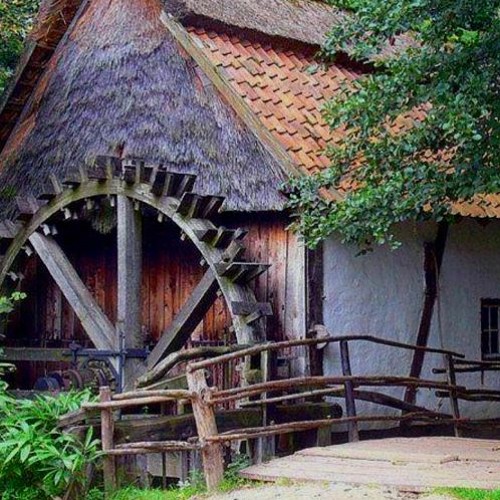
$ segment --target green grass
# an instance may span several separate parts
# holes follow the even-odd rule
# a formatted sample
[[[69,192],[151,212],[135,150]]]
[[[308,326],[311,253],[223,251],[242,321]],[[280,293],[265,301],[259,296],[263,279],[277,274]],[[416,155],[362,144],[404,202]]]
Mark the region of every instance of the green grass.
[[[112,496],[111,500],[188,500],[195,496],[201,496],[208,493],[204,483],[202,474],[198,472],[193,474],[189,482],[183,485],[176,487],[174,486],[167,490],[153,489],[145,490],[134,487],[129,487],[121,489]],[[244,479],[239,476],[239,471],[248,465],[250,461],[243,456],[238,458],[231,464],[227,468],[222,482],[218,487],[217,492],[229,492],[233,490],[245,487],[255,487],[260,485],[260,483]],[[101,490],[94,489],[87,495],[86,500],[104,500],[104,496]]]
[[[454,488],[450,489],[442,490],[443,493],[446,493],[461,500],[500,500],[500,490],[483,490],[479,489],[459,488]]]
[[[120,490],[112,498],[112,500],[187,500],[193,496],[203,492],[202,489],[192,486],[181,488],[173,488],[169,490],[142,490],[132,487]]]

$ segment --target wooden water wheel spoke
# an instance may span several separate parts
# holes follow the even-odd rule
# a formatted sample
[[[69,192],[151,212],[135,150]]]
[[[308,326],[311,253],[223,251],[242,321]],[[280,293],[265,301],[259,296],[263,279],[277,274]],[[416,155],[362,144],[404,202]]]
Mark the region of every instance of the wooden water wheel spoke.
[[[220,294],[227,304],[238,343],[246,345],[265,340],[264,325],[261,319],[270,314],[270,304],[258,304],[249,283],[269,268],[266,264],[253,263],[244,261],[244,238],[247,231],[216,226],[209,219],[220,211],[224,201],[220,196],[202,195],[192,192],[195,181],[194,175],[167,171],[162,164],[136,159],[121,160],[114,157],[98,157],[92,165],[79,168],[60,180],[51,175],[45,185],[45,193],[18,201],[19,214],[17,222],[5,221],[0,223],[0,252],[3,256],[0,267],[0,284],[4,287],[5,277],[16,274],[12,269],[31,244],[77,315],[90,339],[99,350],[121,352],[124,360],[123,373],[127,389],[147,369],[152,370],[165,356],[182,348]],[[144,349],[141,317],[142,253],[142,235],[141,204],[158,211],[158,220],[169,219],[179,228],[183,239],[187,238],[197,247],[207,271],[156,345],[146,362],[128,356],[129,350]],[[117,209],[117,239],[118,273],[116,326],[107,318],[53,237],[57,234],[56,224],[62,220],[69,223],[96,205],[95,198]]]
[[[217,279],[211,268],[209,269],[176,316],[170,325],[164,332],[162,336],[148,358],[148,369],[153,368],[160,361],[169,354],[182,348],[194,330],[198,325],[215,301],[217,297],[218,285]]]
[[[86,333],[98,349],[114,351],[118,349],[114,326],[97,304],[91,293],[84,284],[60,247],[51,237],[36,232],[31,235],[29,240],[41,260],[44,264],[79,319]]]

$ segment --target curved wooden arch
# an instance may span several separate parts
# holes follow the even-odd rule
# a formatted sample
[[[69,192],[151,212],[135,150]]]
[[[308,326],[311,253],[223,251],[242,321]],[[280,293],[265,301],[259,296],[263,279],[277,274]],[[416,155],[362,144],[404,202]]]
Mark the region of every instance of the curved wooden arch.
[[[261,317],[269,313],[269,305],[257,303],[255,296],[248,283],[267,269],[266,265],[240,261],[244,246],[240,242],[246,232],[239,230],[229,230],[223,227],[218,227],[208,219],[218,212],[224,202],[222,197],[196,195],[191,190],[195,180],[194,176],[168,172],[160,164],[152,165],[140,160],[122,160],[112,157],[99,157],[94,165],[80,169],[79,173],[61,182],[54,178],[39,199],[30,198],[18,201],[20,215],[16,222],[8,221],[1,223],[0,233],[3,246],[8,245],[0,266],[0,287],[4,284],[9,272],[22,249],[31,246],[39,255],[46,265],[56,265],[52,260],[61,251],[53,240],[41,231],[49,226],[52,218],[61,211],[67,210],[74,204],[97,197],[113,197],[147,205],[157,211],[161,220],[164,216],[172,221],[197,248],[208,270],[199,287],[206,289],[216,283],[227,303],[238,343],[251,344],[266,339]],[[166,353],[160,352],[152,351],[147,368],[153,368]],[[101,345],[95,345],[100,349],[118,347],[118,339],[110,344],[104,339]],[[67,293],[78,293],[77,289]],[[103,327],[109,331],[109,324]],[[69,273],[77,274],[70,268]]]

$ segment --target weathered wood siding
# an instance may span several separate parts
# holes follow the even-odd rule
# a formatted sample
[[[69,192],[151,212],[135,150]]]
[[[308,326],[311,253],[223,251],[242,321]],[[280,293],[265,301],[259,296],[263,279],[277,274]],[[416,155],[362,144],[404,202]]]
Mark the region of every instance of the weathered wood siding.
[[[267,319],[267,334],[269,339],[277,340],[301,337],[305,332],[304,251],[294,235],[285,230],[287,222],[284,216],[267,213],[250,216],[224,214],[219,221],[223,225],[248,229],[249,233],[245,241],[249,260],[272,264],[270,270],[255,281],[257,300],[271,302],[275,315]],[[152,345],[156,342],[188,297],[203,275],[199,253],[189,241],[181,241],[179,231],[171,225],[146,219],[144,226],[142,296],[142,327]],[[22,287],[29,297],[12,316],[8,326],[9,345],[56,347],[66,346],[74,340],[83,345],[92,346],[74,313],[44,267],[36,258],[31,258]],[[116,232],[105,235],[96,232],[87,224],[73,222],[61,228],[58,241],[77,270],[80,276],[108,317],[115,323],[117,306],[117,269]],[[234,341],[230,332],[230,318],[223,299],[218,299],[197,329],[193,337],[194,341]],[[23,386],[28,386],[36,376],[60,367],[50,362],[23,366]],[[299,353],[289,353],[291,357],[301,358],[293,363],[294,371],[299,370],[305,364]]]

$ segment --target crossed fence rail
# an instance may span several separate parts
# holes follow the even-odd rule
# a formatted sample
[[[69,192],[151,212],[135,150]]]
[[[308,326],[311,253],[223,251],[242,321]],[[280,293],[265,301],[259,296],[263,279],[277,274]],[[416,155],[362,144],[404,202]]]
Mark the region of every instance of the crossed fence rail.
[[[224,471],[223,445],[233,441],[260,440],[283,434],[347,424],[350,442],[359,439],[358,424],[362,422],[417,422],[423,424],[453,424],[456,436],[461,436],[463,426],[474,421],[460,417],[459,400],[480,401],[500,401],[500,391],[481,389],[469,389],[456,383],[456,373],[500,370],[500,363],[467,360],[463,354],[447,350],[412,345],[365,335],[298,340],[261,344],[245,348],[237,347],[235,351],[188,363],[186,370],[188,390],[141,390],[113,395],[109,388],[101,388],[99,402],[83,405],[82,412],[100,412],[102,449],[104,456],[104,476],[106,488],[112,491],[116,486],[117,477],[115,460],[116,456],[200,450],[207,487],[214,488],[221,482]],[[182,441],[150,441],[115,445],[114,441],[115,411],[128,408],[167,403],[174,401],[186,401],[191,404],[198,437]],[[352,375],[349,344],[353,342],[368,342],[395,348],[442,355],[445,367],[432,370],[436,374],[446,375],[445,381],[396,376],[366,375]],[[272,381],[271,373],[272,353],[295,347],[307,347],[313,349],[320,344],[339,344],[342,376],[310,376]],[[267,410],[278,403],[325,396],[344,399],[346,411],[345,416],[276,424],[266,419]],[[263,375],[261,382],[239,387],[219,389],[208,385],[205,372],[217,365],[230,363],[242,358],[248,363],[259,363]],[[219,432],[216,420],[217,409],[234,402],[240,408],[259,406],[263,409],[263,426]],[[409,389],[426,388],[435,390],[438,397],[449,397],[451,414],[428,409],[373,390],[360,390],[360,387],[373,388],[399,387]],[[367,401],[402,411],[400,415],[356,415],[356,400]],[[489,419],[491,425],[500,425],[498,421]]]

